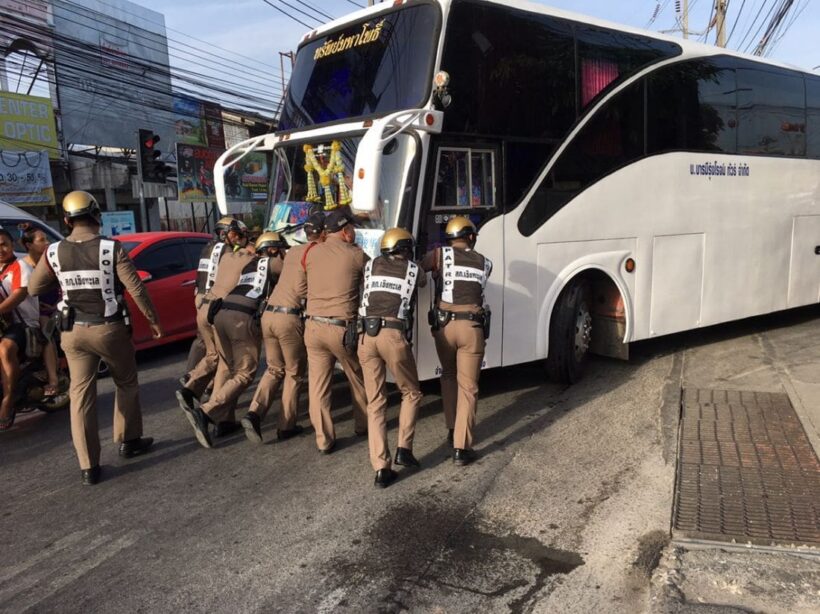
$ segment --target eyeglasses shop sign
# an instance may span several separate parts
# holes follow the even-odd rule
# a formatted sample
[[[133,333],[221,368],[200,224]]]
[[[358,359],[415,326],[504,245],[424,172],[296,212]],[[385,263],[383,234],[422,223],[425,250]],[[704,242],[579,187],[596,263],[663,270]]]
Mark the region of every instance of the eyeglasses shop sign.
[[[51,158],[59,158],[59,145],[56,134],[54,113],[51,102],[48,98],[29,96],[7,92],[0,92],[0,150],[13,151],[38,151],[46,150]]]

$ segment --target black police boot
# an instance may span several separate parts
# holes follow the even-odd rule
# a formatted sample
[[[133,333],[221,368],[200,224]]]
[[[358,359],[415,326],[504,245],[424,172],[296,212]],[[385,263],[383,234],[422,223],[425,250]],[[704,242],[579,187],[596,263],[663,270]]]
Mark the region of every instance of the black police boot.
[[[101,473],[101,469],[98,465],[89,469],[85,469],[81,470],[81,477],[83,485],[93,485],[97,484],[100,480]]]
[[[130,458],[141,455],[149,451],[153,444],[154,439],[149,437],[147,438],[139,438],[121,442],[119,449],[119,456],[126,458]]]
[[[258,414],[252,411],[250,411],[242,418],[240,422],[245,431],[246,438],[253,443],[260,444],[264,442],[261,434],[261,420]]]
[[[297,424],[292,428],[284,430],[277,430],[277,439],[281,441],[300,435],[305,429],[301,426]]]
[[[420,464],[413,454],[411,449],[400,447],[398,447],[395,456],[395,464],[408,467],[419,467]]]
[[[214,429],[213,436],[215,438],[223,438],[235,433],[243,427],[239,422],[233,421],[224,421],[216,424]]]
[[[399,474],[390,468],[386,468],[377,471],[376,473],[374,485],[380,488],[386,488],[395,481]]]
[[[477,459],[477,456],[474,450],[470,449],[454,449],[453,460],[456,465],[463,466],[471,463]]]
[[[193,418],[194,430],[196,438],[201,445],[206,448],[212,448],[212,443],[209,431],[209,419],[203,410],[197,407],[193,412],[191,412]]]
[[[447,442],[452,446],[454,439],[454,429],[448,429]]]

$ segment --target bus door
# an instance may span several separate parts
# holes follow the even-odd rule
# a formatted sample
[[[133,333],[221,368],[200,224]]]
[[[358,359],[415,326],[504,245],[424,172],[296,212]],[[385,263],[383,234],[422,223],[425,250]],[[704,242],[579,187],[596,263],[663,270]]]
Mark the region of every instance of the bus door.
[[[451,218],[458,215],[467,216],[479,229],[478,250],[492,261],[494,271],[485,291],[485,300],[492,312],[492,330],[485,354],[485,367],[501,366],[502,311],[504,259],[503,236],[503,221],[498,201],[502,192],[500,188],[500,147],[495,144],[447,141],[433,138],[427,164],[423,201],[419,219],[418,241],[420,254],[445,244],[443,231]],[[440,367],[432,337],[427,326],[427,314],[433,289],[429,283],[419,294],[417,347],[419,372],[422,379],[437,377],[440,373]]]

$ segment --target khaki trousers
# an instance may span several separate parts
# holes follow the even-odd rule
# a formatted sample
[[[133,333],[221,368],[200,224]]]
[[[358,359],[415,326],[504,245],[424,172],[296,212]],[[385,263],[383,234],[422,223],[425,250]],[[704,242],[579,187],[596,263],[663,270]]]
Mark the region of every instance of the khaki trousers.
[[[443,329],[433,332],[434,339],[442,370],[441,377],[441,390],[445,419],[448,429],[454,429],[453,447],[459,449],[471,449],[473,445],[472,431],[475,426],[479,377],[485,349],[485,343],[482,326],[467,320],[456,320],[448,323]]]
[[[292,314],[265,312],[261,319],[261,327],[266,357],[266,370],[261,378],[249,409],[263,418],[268,412],[281,383],[282,386],[282,408],[279,414],[278,427],[280,431],[293,429],[296,424],[299,389],[303,381],[306,363],[306,352],[303,339],[304,325],[300,317]]]
[[[116,389],[114,408],[113,439],[117,443],[142,437],[143,432],[135,352],[130,333],[122,321],[92,326],[75,325],[72,331],[62,333],[61,344],[67,359],[70,376],[70,408],[72,437],[81,469],[89,469],[100,464],[100,446],[97,415],[97,392],[96,383],[99,363],[102,358],[108,366]]]
[[[375,338],[364,334],[358,349],[358,356],[361,364],[368,401],[367,409],[370,462],[375,471],[391,467],[391,454],[388,445],[386,411],[387,407],[386,384],[386,367],[393,375],[402,396],[399,418],[398,446],[412,450],[416,420],[422,394],[419,387],[417,368],[411,347],[401,331],[393,329],[382,329]]]
[[[197,333],[196,337],[192,343],[189,352],[186,365],[186,373],[190,373],[204,357],[206,353],[205,346],[201,334]]]
[[[362,370],[355,353],[350,353],[343,347],[344,327],[314,321],[309,319],[305,327],[305,342],[308,360],[309,400],[309,415],[316,434],[317,447],[321,450],[326,450],[335,443],[335,431],[331,413],[331,380],[335,363],[338,360],[349,382],[353,408],[354,428],[357,433],[364,433],[367,428],[367,419],[365,411],[367,400],[363,382]]]
[[[219,366],[219,358],[213,326],[207,322],[209,304],[203,304],[197,309],[196,321],[199,334],[205,349],[204,355],[189,373],[189,379],[185,387],[193,392],[196,397],[200,398],[212,380],[214,380]],[[218,378],[224,382],[225,376],[223,364]]]
[[[208,401],[202,404],[202,409],[214,423],[233,420],[236,403],[241,395],[254,380],[259,358],[259,327],[253,316],[242,312],[223,308],[215,315],[214,328],[219,361],[224,367],[215,379],[213,391]]]

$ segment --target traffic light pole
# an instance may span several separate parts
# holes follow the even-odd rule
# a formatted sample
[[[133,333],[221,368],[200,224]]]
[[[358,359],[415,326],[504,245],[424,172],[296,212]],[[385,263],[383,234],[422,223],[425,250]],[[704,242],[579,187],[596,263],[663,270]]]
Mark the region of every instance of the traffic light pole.
[[[149,227],[146,202],[144,195],[144,187],[142,181],[140,177],[139,183],[139,202],[140,210],[141,232],[147,232],[150,230]]]

